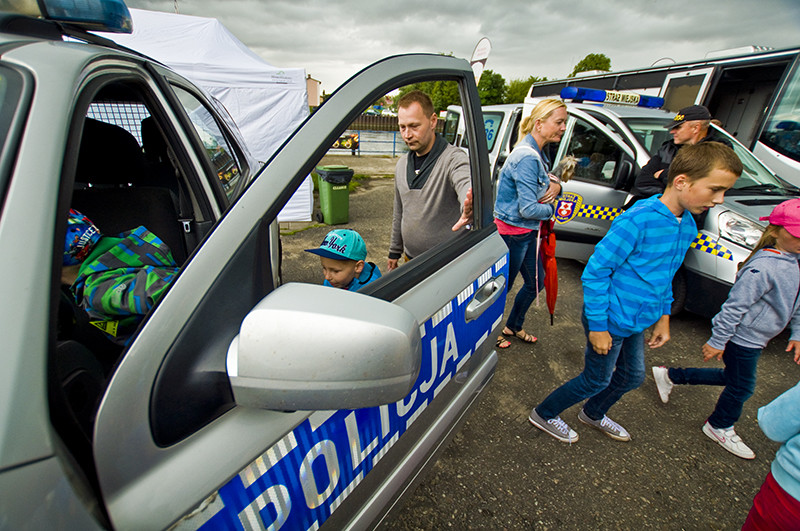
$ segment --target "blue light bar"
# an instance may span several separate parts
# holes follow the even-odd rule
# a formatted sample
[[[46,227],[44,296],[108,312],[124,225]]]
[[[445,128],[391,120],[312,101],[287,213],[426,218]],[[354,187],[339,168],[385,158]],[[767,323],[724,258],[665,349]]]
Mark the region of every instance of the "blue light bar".
[[[124,0],[38,0],[42,15],[46,19],[74,25],[86,30],[119,33],[132,33],[132,18]]]
[[[609,91],[598,89],[594,89],[581,87],[567,86],[561,90],[560,97],[564,99],[633,105],[651,108],[658,108],[663,106],[664,102],[663,98],[652,96],[642,95],[630,92]]]

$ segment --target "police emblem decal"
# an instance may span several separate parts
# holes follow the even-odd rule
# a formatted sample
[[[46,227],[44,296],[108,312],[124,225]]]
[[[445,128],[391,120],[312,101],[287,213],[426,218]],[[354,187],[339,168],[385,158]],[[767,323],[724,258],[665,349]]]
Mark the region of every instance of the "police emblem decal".
[[[564,224],[574,219],[583,204],[583,200],[582,196],[571,192],[566,192],[556,205],[555,214],[555,219],[557,223]]]

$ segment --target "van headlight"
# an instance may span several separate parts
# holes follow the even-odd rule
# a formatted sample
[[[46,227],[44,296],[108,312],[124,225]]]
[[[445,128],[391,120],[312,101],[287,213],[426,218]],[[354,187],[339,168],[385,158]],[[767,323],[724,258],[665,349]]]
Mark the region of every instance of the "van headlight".
[[[738,244],[748,249],[753,249],[761,237],[764,231],[763,227],[752,221],[740,215],[730,211],[726,211],[719,215],[719,231],[721,237]]]

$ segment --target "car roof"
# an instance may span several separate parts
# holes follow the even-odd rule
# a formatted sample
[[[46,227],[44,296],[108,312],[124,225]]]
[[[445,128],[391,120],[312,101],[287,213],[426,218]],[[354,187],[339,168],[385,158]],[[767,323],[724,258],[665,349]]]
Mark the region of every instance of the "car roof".
[[[630,105],[598,104],[576,103],[567,103],[568,107],[583,110],[590,112],[601,112],[615,115],[621,118],[643,118],[672,119],[675,114],[662,109],[649,108]]]
[[[480,108],[484,111],[512,111],[523,106],[520,102],[519,104],[502,104],[484,105]]]
[[[53,21],[39,19],[28,16],[0,12],[0,58],[13,50],[32,45],[43,44],[80,50],[84,53],[95,54],[105,54],[114,53],[147,60],[161,65],[160,62],[137,51],[125,47],[107,38],[69,26],[60,26]]]

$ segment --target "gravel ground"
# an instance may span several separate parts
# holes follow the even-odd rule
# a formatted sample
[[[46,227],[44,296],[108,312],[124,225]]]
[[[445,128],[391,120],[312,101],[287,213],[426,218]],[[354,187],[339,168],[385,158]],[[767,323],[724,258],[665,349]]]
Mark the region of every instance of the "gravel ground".
[[[668,405],[659,401],[649,365],[702,365],[701,347],[710,334],[710,320],[686,313],[671,322],[672,340],[662,348],[646,351],[648,374],[643,387],[629,393],[608,413],[632,434],[632,442],[618,443],[576,421],[580,405],[566,410],[562,416],[581,436],[573,446],[561,443],[532,427],[527,420],[529,409],[560,384],[581,372],[585,339],[579,319],[582,300],[580,281],[582,263],[559,259],[559,297],[553,327],[543,301],[529,311],[526,329],[540,338],[533,347],[515,340],[509,349],[499,351],[500,359],[496,374],[470,418],[406,502],[404,511],[387,527],[394,530],[463,529],[739,529],[778,446],[763,435],[756,424],[757,409],[800,380],[800,369],[784,351],[789,336],[785,332],[771,343],[761,356],[756,394],[746,403],[737,431],[756,453],[756,460],[748,461],[733,456],[711,441],[700,430],[721,390],[702,386],[677,386]],[[391,178],[368,179],[350,196],[350,222],[342,227],[356,228],[366,237],[371,259],[385,272],[393,189]],[[331,226],[312,224],[311,228],[283,237],[285,273],[295,280],[321,282],[318,266],[301,249],[317,246]],[[323,164],[346,164],[357,173],[380,176],[391,175],[396,159],[352,156],[325,157]],[[512,288],[507,309],[516,290]]]

